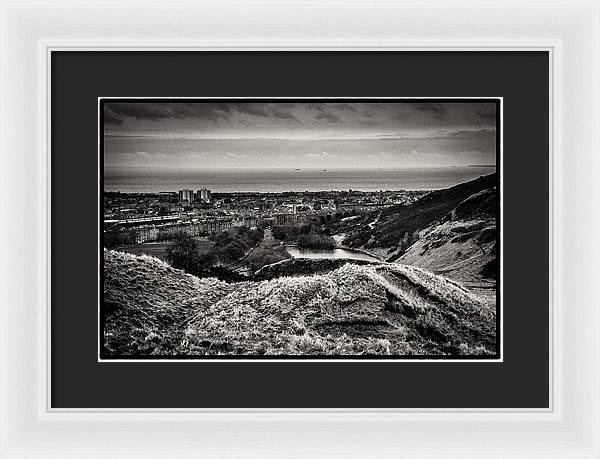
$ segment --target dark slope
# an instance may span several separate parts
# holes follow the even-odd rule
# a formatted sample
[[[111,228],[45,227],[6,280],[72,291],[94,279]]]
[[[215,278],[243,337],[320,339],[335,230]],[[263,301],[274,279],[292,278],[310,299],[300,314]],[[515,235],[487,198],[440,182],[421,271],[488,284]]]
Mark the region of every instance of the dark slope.
[[[431,192],[412,204],[392,206],[381,211],[372,213],[345,239],[344,244],[353,247],[363,247],[367,249],[387,249],[390,253],[396,250],[405,234],[411,235],[428,227],[433,223],[442,219],[469,197],[481,191],[492,188],[496,185],[497,175],[494,173],[450,188]]]
[[[403,254],[398,258],[398,262],[420,267],[437,274],[441,274],[459,281],[468,286],[494,288],[496,284],[497,270],[497,229],[496,225],[497,193],[495,187],[476,193],[463,201],[440,221],[421,231],[419,239]]]

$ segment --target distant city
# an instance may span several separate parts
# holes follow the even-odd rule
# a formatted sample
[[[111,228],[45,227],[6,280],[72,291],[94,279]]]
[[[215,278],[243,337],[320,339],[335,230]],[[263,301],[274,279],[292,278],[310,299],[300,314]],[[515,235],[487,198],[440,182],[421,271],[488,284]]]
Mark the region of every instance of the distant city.
[[[427,192],[422,190],[414,191],[358,191],[352,190],[338,191],[265,193],[251,192],[223,193],[214,193],[205,186],[195,190],[185,189],[155,193],[136,193],[104,192],[104,228],[116,225],[133,230],[135,242],[140,243],[168,239],[170,235],[183,232],[193,236],[214,234],[232,227],[245,226],[252,228],[260,226],[265,227],[334,216],[338,218],[347,218],[361,212],[390,206],[396,204],[410,204]]]

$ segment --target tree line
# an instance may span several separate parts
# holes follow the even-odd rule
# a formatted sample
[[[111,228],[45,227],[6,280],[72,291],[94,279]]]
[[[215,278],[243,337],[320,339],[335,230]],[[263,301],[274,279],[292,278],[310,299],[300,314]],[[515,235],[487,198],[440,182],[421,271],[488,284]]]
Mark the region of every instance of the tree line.
[[[323,226],[312,221],[307,222],[299,222],[276,226],[272,228],[273,237],[278,240],[290,243],[297,243],[299,247],[310,249],[333,249],[335,246],[335,240],[330,236],[328,228],[323,228]]]
[[[228,268],[227,265],[234,263],[247,256],[244,262],[253,273],[262,267],[291,257],[283,245],[263,241],[264,234],[262,228],[252,229],[245,227],[235,227],[214,235],[211,239],[213,245],[207,250],[201,250],[196,240],[184,232],[176,234],[172,242],[167,249],[166,260],[175,268],[180,269],[199,277],[216,277],[223,280],[236,282],[246,280],[246,277]]]

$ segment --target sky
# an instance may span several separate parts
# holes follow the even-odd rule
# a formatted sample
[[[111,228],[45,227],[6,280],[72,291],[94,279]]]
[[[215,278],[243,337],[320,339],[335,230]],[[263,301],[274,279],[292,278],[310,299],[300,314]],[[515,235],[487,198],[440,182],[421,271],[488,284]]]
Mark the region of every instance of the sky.
[[[485,101],[463,103],[451,102],[438,103],[420,102],[414,99],[409,102],[362,102],[342,103],[337,101],[292,103],[286,100],[263,102],[249,100],[217,102],[204,100],[180,102],[122,102],[107,100],[103,108],[104,132],[104,170],[116,170],[132,167],[147,167],[167,169],[214,168],[384,168],[494,165],[496,156],[496,105]]]

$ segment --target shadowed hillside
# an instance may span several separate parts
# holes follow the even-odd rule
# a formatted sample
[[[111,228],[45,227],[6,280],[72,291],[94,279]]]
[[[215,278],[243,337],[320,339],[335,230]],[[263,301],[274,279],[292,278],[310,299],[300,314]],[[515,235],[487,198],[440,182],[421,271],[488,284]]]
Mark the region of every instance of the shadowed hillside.
[[[361,223],[353,223],[352,228],[346,229],[340,227],[339,232],[348,234],[343,243],[350,247],[362,247],[388,257],[398,250],[403,251],[407,245],[406,237],[410,238],[408,242],[412,242],[416,232],[423,230],[443,218],[469,197],[481,191],[492,188],[496,185],[497,175],[494,173],[447,189],[439,190],[429,193],[410,205],[399,205],[391,206],[381,211],[375,211],[364,217]]]
[[[494,288],[496,284],[497,270],[497,232],[496,221],[497,199],[495,187],[475,194],[463,201],[442,220],[420,232],[418,240],[397,260],[401,263],[421,267],[437,274],[441,274],[459,281],[468,286]]]
[[[199,279],[172,268],[157,259],[105,250],[104,315],[104,343],[107,356],[144,355],[242,355],[325,355],[394,354],[398,355],[471,354],[485,355],[495,353],[495,308],[493,304],[468,291],[458,283],[417,268],[393,263],[345,264],[328,272],[269,280],[228,284],[211,278]]]

